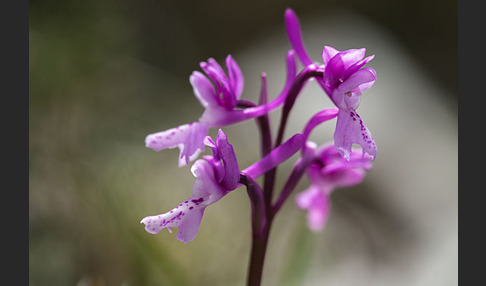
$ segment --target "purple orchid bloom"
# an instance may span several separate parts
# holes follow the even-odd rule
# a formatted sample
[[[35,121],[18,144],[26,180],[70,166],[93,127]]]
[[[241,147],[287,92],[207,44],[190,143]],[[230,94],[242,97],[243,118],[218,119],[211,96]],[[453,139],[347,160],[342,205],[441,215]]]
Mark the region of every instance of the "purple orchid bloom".
[[[226,58],[226,64],[228,71],[227,77],[220,65],[213,59],[209,59],[207,63],[199,64],[208,77],[195,70],[190,77],[190,82],[193,87],[194,94],[206,109],[198,121],[182,125],[178,127],[148,135],[145,140],[146,146],[156,151],[171,148],[180,147],[179,166],[183,166],[196,159],[200,152],[204,150],[204,140],[209,128],[217,128],[236,123],[261,116],[274,110],[284,103],[286,97],[291,90],[292,85],[303,85],[307,79],[303,77],[304,81],[300,82],[295,80],[296,76],[296,69],[293,49],[287,53],[287,77],[285,86],[279,96],[266,104],[244,109],[235,109],[242,92],[244,80],[240,68],[230,55]],[[312,72],[317,67],[310,67],[303,70],[303,74]]]
[[[240,172],[236,156],[232,146],[228,142],[225,133],[220,129],[216,141],[213,141],[208,135],[204,140],[204,144],[212,149],[213,156],[205,156],[194,163],[191,170],[196,179],[193,186],[192,197],[186,200],[167,213],[143,218],[141,222],[145,224],[146,231],[150,233],[155,234],[167,227],[171,233],[171,227],[178,227],[179,231],[177,239],[186,243],[194,239],[197,233],[202,217],[204,211],[206,207],[216,202],[233,190],[241,186],[239,182],[240,176]],[[255,179],[289,158],[299,151],[305,143],[305,137],[302,133],[297,133],[266,156],[259,161],[241,171],[241,173],[245,174]]]
[[[177,239],[186,243],[194,239],[197,234],[198,230],[205,208],[210,205],[218,201],[229,192],[238,187],[239,183],[239,168],[235,153],[232,146],[228,142],[224,132],[220,129],[215,143],[210,137],[205,137],[204,144],[212,148],[213,156],[204,156],[204,159],[197,160],[192,166],[191,171],[196,178],[192,192],[192,197],[186,200],[167,213],[154,216],[148,216],[142,219],[141,223],[144,223],[146,231],[150,233],[155,234],[166,228],[171,232],[171,227],[179,227]]]
[[[194,71],[189,79],[196,97],[205,109],[205,111],[199,121],[187,124],[168,130],[148,135],[145,140],[146,146],[156,151],[171,148],[179,147],[180,151],[179,166],[187,165],[189,161],[195,160],[198,156],[200,152],[204,150],[204,140],[210,127],[224,125],[224,122],[219,122],[214,119],[223,117],[228,112],[234,109],[243,90],[244,81],[242,73],[239,67],[232,57],[229,54],[226,59],[227,75],[219,64],[212,58],[208,59],[208,62],[202,62],[199,64],[208,77],[198,71]]]
[[[322,55],[323,60],[326,67],[324,73],[324,83],[323,87],[325,91],[340,110],[338,115],[334,137],[335,144],[342,156],[349,160],[353,143],[361,146],[364,153],[368,153],[374,160],[377,150],[373,137],[361,118],[356,111],[359,105],[361,97],[361,93],[371,87],[374,83],[376,79],[376,72],[371,68],[363,66],[373,59],[374,55],[364,58],[366,49],[352,49],[341,52],[331,47],[325,46]]]
[[[313,231],[319,231],[323,229],[328,219],[331,206],[330,196],[333,190],[339,187],[349,187],[359,184],[364,178],[366,170],[370,170],[372,166],[371,164],[372,160],[371,156],[355,150],[351,151],[349,161],[343,158],[330,143],[320,148],[316,156],[318,160],[313,162],[306,170],[307,175],[311,183],[310,187],[297,195],[295,200],[299,208],[308,210],[308,222],[309,228]]]
[[[323,64],[321,66],[325,68],[324,77],[316,80],[328,95],[331,100],[340,110],[334,135],[335,146],[339,151],[342,156],[349,160],[351,149],[353,144],[357,144],[361,146],[364,152],[372,156],[373,160],[376,156],[377,150],[374,140],[370,132],[356,111],[359,105],[361,93],[372,86],[376,79],[376,72],[370,67],[361,68],[375,57],[374,55],[364,58],[366,49],[352,49],[344,51],[339,51],[329,46],[325,46],[322,53]],[[286,29],[290,43],[296,52],[304,66],[319,64],[312,61],[307,52],[303,41],[298,18],[294,12],[290,8],[285,11],[285,17]]]

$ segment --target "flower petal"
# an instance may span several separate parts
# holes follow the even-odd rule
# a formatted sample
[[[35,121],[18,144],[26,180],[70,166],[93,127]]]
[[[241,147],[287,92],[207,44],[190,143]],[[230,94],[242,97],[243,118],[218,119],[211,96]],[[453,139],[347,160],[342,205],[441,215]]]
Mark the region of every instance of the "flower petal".
[[[217,160],[219,160],[221,159],[220,156],[216,143],[210,136],[206,136],[204,139],[203,144],[209,147],[210,147],[213,153],[213,157]]]
[[[337,54],[337,56],[341,58],[341,60],[344,64],[344,68],[347,69],[360,61],[364,58],[366,52],[366,48],[362,48],[358,49],[351,49],[343,51]]]
[[[228,70],[229,84],[237,100],[238,99],[239,99],[242,93],[244,85],[244,80],[243,75],[240,68],[236,62],[232,57],[231,55],[228,55],[226,59],[226,65]]]
[[[219,65],[214,60],[212,65],[202,63],[201,66],[210,79],[213,81],[216,86],[216,96],[220,104],[225,107],[229,110],[231,110],[236,106],[237,102],[236,96],[230,86],[226,75]],[[222,93],[222,98],[218,96]]]
[[[327,65],[331,58],[333,58],[336,54],[340,53],[338,52],[340,51],[332,47],[328,46],[324,46],[322,54],[323,64],[326,65]]]
[[[359,115],[353,109],[347,110],[343,110],[341,109],[338,115],[334,137],[335,145],[342,156],[348,160],[350,160],[351,149],[353,144],[357,144],[361,146],[364,153],[368,153],[374,161],[377,151],[377,149],[374,140],[370,132],[363,122]]]
[[[167,213],[153,216],[148,216],[142,219],[141,223],[145,224],[145,230],[152,234],[157,234],[163,229],[167,227],[170,233],[172,227],[179,227],[179,232],[176,238],[186,243],[194,239],[197,233],[202,217],[206,205],[201,205],[197,199],[191,198],[180,204],[178,206]]]
[[[207,160],[200,159],[195,162],[191,168],[191,172],[196,178],[193,187],[192,192],[192,196],[199,202],[198,204],[208,205],[213,203],[217,201],[224,196],[224,189],[218,184],[218,180],[216,176],[215,170],[213,168],[214,164],[210,164]]]
[[[196,208],[189,212],[181,223],[179,229],[179,231],[176,238],[181,241],[187,244],[188,242],[193,240],[196,236],[198,232],[198,229],[200,225],[205,208],[201,207],[202,208]]]
[[[308,189],[300,193],[296,197],[296,202],[299,208],[308,210],[308,225],[311,230],[315,232],[321,231],[324,227],[327,222],[329,216],[331,205],[329,197],[322,192],[315,186],[311,185]]]
[[[347,68],[343,75],[343,79],[344,81],[351,75],[360,69],[366,64],[374,58],[374,55],[371,55],[360,61],[359,61]]]
[[[216,97],[216,93],[214,87],[206,76],[205,76],[200,72],[194,71],[189,79],[193,89],[194,94],[203,106],[206,107],[211,104],[218,104],[218,101]]]
[[[186,124],[178,127],[164,131],[148,135],[145,140],[147,147],[152,149],[158,151],[168,148],[172,148],[179,147],[180,151],[179,166],[187,165],[191,161],[196,159],[200,152],[204,150],[203,140],[207,133],[208,127],[206,124],[197,122]]]
[[[210,67],[215,70],[217,74],[224,78],[226,77],[226,75],[223,69],[219,64],[214,58],[209,58],[207,64],[208,62],[209,67]]]
[[[349,92],[356,90],[361,92],[365,90],[361,86],[365,85],[367,89],[375,82],[376,78],[376,72],[371,68],[364,68],[359,70],[354,73],[346,80],[338,86],[337,91],[338,92],[343,94]]]
[[[216,143],[220,155],[224,165],[225,175],[221,183],[222,187],[226,190],[232,190],[236,188],[239,182],[240,176],[240,172],[238,164],[236,155],[232,146],[228,141],[225,133],[220,129],[217,136]]]
[[[351,166],[347,166],[346,163],[351,163],[351,161],[342,164],[338,164],[333,166],[329,166],[329,168],[324,168],[322,171],[322,176],[325,176],[328,183],[332,185],[332,190],[336,187],[349,187],[354,186],[362,182],[366,174],[364,169],[360,168],[354,168]]]
[[[324,74],[324,79],[332,89],[333,88],[337,87],[342,81],[346,70],[351,66],[363,59],[366,51],[363,47],[362,49],[352,49],[343,51],[338,53],[333,57],[329,61],[326,67]]]
[[[317,153],[317,157],[323,164],[314,164],[308,167],[307,171],[307,175],[312,183],[320,188],[321,191],[326,194],[330,194],[335,187],[344,187],[356,185],[362,181],[365,175],[365,171],[370,170],[372,166],[371,161],[371,157],[367,155],[363,155],[361,151],[354,149],[351,152],[349,161],[342,157],[336,148],[333,144],[326,144],[321,147]]]

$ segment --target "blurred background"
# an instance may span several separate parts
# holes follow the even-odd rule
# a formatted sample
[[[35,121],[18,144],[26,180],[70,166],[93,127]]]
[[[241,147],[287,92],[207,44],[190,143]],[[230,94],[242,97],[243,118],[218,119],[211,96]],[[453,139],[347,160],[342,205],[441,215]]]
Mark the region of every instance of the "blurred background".
[[[29,285],[245,285],[250,244],[250,211],[245,189],[240,188],[207,209],[197,237],[186,245],[165,231],[157,235],[147,234],[140,222],[143,217],[165,212],[190,196],[194,179],[188,167],[177,168],[178,149],[156,152],[144,146],[145,135],[197,120],[203,110],[194,96],[188,79],[193,70],[199,70],[199,62],[211,57],[223,63],[226,54],[232,54],[245,75],[244,99],[258,100],[260,72],[267,73],[270,99],[278,96],[285,77],[285,54],[290,47],[285,33],[283,14],[287,7],[292,7],[301,20],[305,44],[312,58],[319,62],[323,45],[329,45],[341,50],[363,47],[376,58],[367,65],[377,70],[378,78],[374,86],[364,93],[358,111],[371,131],[378,147],[378,156],[362,185],[336,191],[332,196],[333,206],[328,224],[322,233],[313,233],[306,227],[306,213],[296,207],[293,198],[297,192],[306,188],[309,182],[304,178],[276,219],[271,234],[262,285],[457,285],[457,1],[419,0],[403,1],[314,1],[160,1],[92,0],[80,1],[30,0],[29,9]],[[310,116],[332,104],[315,83],[309,83],[291,114],[287,135],[300,131]],[[224,128],[243,168],[258,160],[257,133],[253,120]],[[315,129],[311,139],[320,144],[331,141],[334,123]],[[278,169],[278,185],[282,185],[295,157]],[[274,130],[280,114],[278,110],[271,114]]]

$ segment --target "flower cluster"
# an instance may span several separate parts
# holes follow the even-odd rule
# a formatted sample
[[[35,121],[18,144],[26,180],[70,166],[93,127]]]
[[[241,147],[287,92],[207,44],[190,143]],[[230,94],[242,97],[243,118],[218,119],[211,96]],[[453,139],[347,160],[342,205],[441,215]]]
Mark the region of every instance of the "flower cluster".
[[[314,231],[322,230],[329,216],[331,192],[339,187],[350,187],[363,181],[366,171],[370,170],[377,153],[375,142],[370,132],[357,112],[361,99],[361,94],[376,82],[376,71],[366,66],[375,55],[365,57],[366,49],[350,49],[342,51],[324,45],[322,52],[322,63],[312,61],[305,49],[297,16],[290,8],[285,11],[286,31],[292,48],[287,52],[287,78],[281,93],[274,99],[268,102],[265,79],[262,75],[262,92],[259,104],[241,98],[244,86],[243,72],[230,54],[225,61],[226,70],[212,58],[199,64],[203,72],[195,71],[188,77],[195,95],[205,110],[197,122],[188,123],[172,129],[151,134],[146,137],[146,146],[156,151],[176,147],[180,148],[179,167],[185,166],[196,159],[190,170],[196,179],[192,191],[192,196],[167,213],[143,218],[142,222],[147,232],[154,234],[166,228],[170,231],[175,227],[179,229],[177,238],[185,243],[195,239],[206,207],[217,202],[224,196],[241,186],[246,186],[252,208],[254,230],[254,240],[264,239],[268,234],[272,219],[306,173],[311,185],[295,197],[297,206],[308,211],[308,227]],[[294,103],[304,86],[313,79],[318,83],[335,107],[325,109],[312,116],[302,130],[283,142],[283,136],[288,115]],[[262,139],[262,157],[253,164],[244,169],[240,169],[235,152],[226,135],[220,128],[250,119],[257,119]],[[275,203],[273,197],[276,167],[300,151],[300,155]],[[320,146],[308,140],[310,132],[317,126],[337,117],[333,141]],[[274,143],[267,114],[283,106],[277,138]],[[210,128],[219,128],[215,141],[207,135]],[[210,147],[212,154],[197,160],[206,147]],[[265,175],[265,185],[262,189],[254,180]],[[297,71],[295,57],[304,65],[301,71]],[[354,149],[352,145],[360,145],[361,149]]]

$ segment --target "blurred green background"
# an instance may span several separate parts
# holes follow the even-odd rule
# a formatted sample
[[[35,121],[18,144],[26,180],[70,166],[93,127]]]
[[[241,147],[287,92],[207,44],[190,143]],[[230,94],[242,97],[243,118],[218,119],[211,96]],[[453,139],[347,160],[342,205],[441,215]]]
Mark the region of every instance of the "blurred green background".
[[[256,101],[260,72],[268,72],[271,96],[275,97],[281,87],[284,71],[284,56],[289,47],[285,37],[283,15],[285,8],[292,7],[302,21],[305,41],[315,60],[319,60],[321,45],[328,44],[326,35],[315,36],[321,24],[328,30],[362,29],[349,14],[364,18],[372,27],[370,34],[348,34],[356,42],[334,39],[338,49],[365,47],[377,57],[370,65],[377,70],[376,96],[371,88],[360,108],[369,118],[368,124],[377,142],[379,154],[374,168],[363,184],[333,195],[333,210],[328,227],[322,233],[314,234],[307,230],[305,214],[289,200],[275,222],[266,263],[263,285],[325,285],[374,285],[447,285],[457,285],[454,238],[445,252],[440,248],[430,254],[449,253],[444,259],[451,262],[444,268],[412,253],[423,252],[444,237],[456,237],[456,178],[457,56],[457,1],[417,1],[334,1],[134,1],[92,0],[80,1],[30,0],[29,6],[29,285],[245,285],[250,244],[250,212],[245,190],[241,188],[206,210],[197,238],[186,245],[175,239],[175,233],[147,234],[139,222],[144,216],[163,213],[190,196],[193,180],[188,167],[177,168],[178,149],[155,152],[144,147],[145,135],[199,119],[202,110],[187,79],[200,62],[212,57],[220,61],[230,52],[240,64],[247,84],[243,96]],[[251,121],[225,129],[239,156],[240,166],[245,167],[258,159],[257,132]],[[410,111],[399,110],[403,103],[386,99],[429,96],[424,88],[414,93],[410,88],[423,80],[430,84],[438,97],[410,101]],[[433,226],[447,210],[451,219],[444,228],[432,233],[427,225],[414,224],[427,216]],[[387,86],[386,77],[401,72],[412,79],[408,87]],[[401,195],[422,203],[400,212],[401,197],[382,197],[393,192],[394,185]],[[390,50],[408,55],[399,63],[380,61],[380,53]],[[394,44],[386,46],[364,40],[373,38],[374,26]],[[310,115],[303,104],[294,114],[301,114],[304,123]],[[396,144],[385,144],[390,136],[406,136]],[[292,163],[288,162],[278,177],[280,185]],[[380,108],[390,113],[388,117],[373,108],[382,97]],[[391,129],[386,122],[406,118]],[[410,157],[394,157],[399,152],[415,154]],[[298,189],[304,189],[307,183],[304,179]],[[390,184],[382,183],[381,178],[390,179]],[[420,142],[420,146],[410,145],[410,141]],[[426,196],[417,198],[414,191]]]

